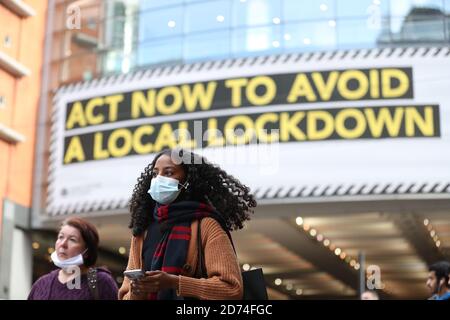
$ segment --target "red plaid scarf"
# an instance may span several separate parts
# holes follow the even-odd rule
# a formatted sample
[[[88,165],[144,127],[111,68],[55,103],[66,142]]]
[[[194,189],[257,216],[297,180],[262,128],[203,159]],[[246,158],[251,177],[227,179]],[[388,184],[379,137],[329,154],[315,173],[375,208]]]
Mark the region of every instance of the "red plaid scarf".
[[[214,218],[223,224],[223,220],[219,213],[212,207],[204,203],[192,201],[182,201],[175,203],[156,207],[154,215],[159,224],[163,234],[160,241],[157,246],[151,264],[151,270],[160,270],[172,274],[178,275],[182,273],[182,268],[186,261],[188,248],[191,237],[191,224],[193,220],[200,220],[205,217],[210,217]],[[177,299],[175,290],[162,290],[157,293],[150,294],[148,299],[155,300]]]

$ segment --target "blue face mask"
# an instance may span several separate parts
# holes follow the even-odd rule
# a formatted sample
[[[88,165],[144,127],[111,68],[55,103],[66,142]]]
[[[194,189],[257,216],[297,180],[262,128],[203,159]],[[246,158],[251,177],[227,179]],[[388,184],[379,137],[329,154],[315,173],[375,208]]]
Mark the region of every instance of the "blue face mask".
[[[158,175],[157,177],[152,179],[150,188],[148,192],[153,199],[157,202],[161,204],[168,204],[174,201],[178,196],[181,191],[177,186],[180,185],[186,189],[188,184],[182,186],[177,179],[175,179]]]

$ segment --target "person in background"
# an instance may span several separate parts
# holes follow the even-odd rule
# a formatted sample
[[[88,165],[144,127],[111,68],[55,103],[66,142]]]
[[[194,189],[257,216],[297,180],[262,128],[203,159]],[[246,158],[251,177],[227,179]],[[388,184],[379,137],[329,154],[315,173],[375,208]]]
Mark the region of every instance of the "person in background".
[[[94,268],[97,258],[99,238],[96,228],[89,222],[80,218],[69,218],[63,222],[58,234],[55,246],[55,251],[51,254],[51,258],[57,269],[41,277],[33,284],[28,300],[117,300],[117,296],[118,288],[109,271],[103,268]]]
[[[430,291],[431,296],[428,300],[450,300],[450,287],[449,283],[450,267],[450,263],[446,261],[440,261],[433,264],[429,267],[429,272],[427,281],[426,285]]]
[[[145,273],[144,278],[130,280],[126,276],[119,292],[119,298],[137,300],[226,299],[243,299],[243,283],[238,261],[228,234],[232,230],[241,229],[257,203],[247,187],[219,167],[210,163],[204,158],[184,150],[164,150],[156,156],[139,177],[130,202],[132,238],[127,269],[142,269]],[[203,250],[204,260],[199,259],[199,255]],[[200,266],[199,261],[204,261],[205,266]],[[197,242],[199,235],[201,244]]]
[[[380,300],[377,292],[373,290],[365,290],[361,295],[361,300]]]

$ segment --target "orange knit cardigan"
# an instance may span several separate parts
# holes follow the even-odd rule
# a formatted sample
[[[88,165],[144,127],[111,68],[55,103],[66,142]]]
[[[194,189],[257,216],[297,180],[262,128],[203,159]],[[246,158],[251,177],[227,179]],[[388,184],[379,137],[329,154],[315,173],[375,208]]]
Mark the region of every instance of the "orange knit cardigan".
[[[196,269],[198,257],[197,240],[198,221],[196,219],[191,225],[191,237],[188,248],[186,263],[183,267],[183,271],[179,278],[179,287],[176,294],[185,297],[192,297],[200,299],[213,299],[217,300],[230,299],[242,299],[243,293],[242,279],[240,270],[237,259],[230,241],[226,233],[217,221],[211,218],[203,218],[201,221],[201,236],[208,278],[204,279],[193,278]],[[142,251],[143,243],[145,238],[145,234],[131,238],[131,243],[127,270],[132,269],[143,269]],[[124,299],[137,300],[143,298],[130,293],[130,281],[126,276],[118,294],[119,299]]]

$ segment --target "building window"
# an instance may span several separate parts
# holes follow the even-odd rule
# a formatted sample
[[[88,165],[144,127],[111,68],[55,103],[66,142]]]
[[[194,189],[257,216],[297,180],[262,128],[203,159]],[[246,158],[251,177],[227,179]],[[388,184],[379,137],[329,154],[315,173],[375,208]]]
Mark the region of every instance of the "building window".
[[[212,1],[196,3],[193,3],[186,6],[185,17],[185,33],[188,34],[203,31],[210,31],[218,29],[228,29],[231,24],[231,2],[222,0],[220,1]]]
[[[249,0],[245,1],[235,0],[233,2],[233,19],[232,24],[234,27],[251,26],[256,26],[269,25],[279,20],[281,22],[281,0]]]
[[[305,51],[333,49],[337,44],[336,30],[337,26],[335,20],[329,20],[314,22],[292,23],[285,25],[284,30],[283,39],[285,48],[289,51]]]
[[[151,65],[161,63],[166,64],[179,63],[183,63],[183,38],[180,36],[175,36],[175,37],[151,40],[144,43],[140,44],[138,51],[138,55],[137,64],[141,66]]]
[[[325,20],[334,19],[336,11],[335,8],[335,0],[320,0],[316,1],[304,0],[285,0],[283,4],[283,16],[286,21],[297,21],[301,20],[305,21],[318,20]]]
[[[4,45],[6,48],[10,48],[12,44],[12,40],[10,36],[8,35],[7,34],[4,38]]]
[[[6,99],[5,97],[0,95],[0,108],[5,108],[6,106]]]
[[[225,58],[229,57],[231,49],[230,36],[230,30],[220,30],[216,31],[197,34],[187,35],[185,39],[184,50],[184,56],[185,60],[189,61],[194,60],[198,60],[202,58]]]

